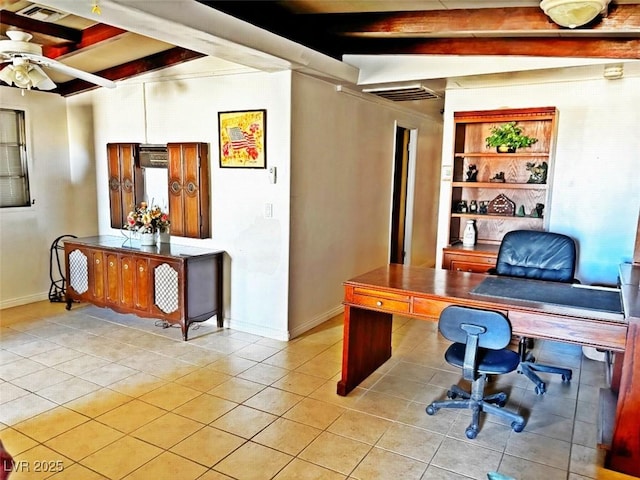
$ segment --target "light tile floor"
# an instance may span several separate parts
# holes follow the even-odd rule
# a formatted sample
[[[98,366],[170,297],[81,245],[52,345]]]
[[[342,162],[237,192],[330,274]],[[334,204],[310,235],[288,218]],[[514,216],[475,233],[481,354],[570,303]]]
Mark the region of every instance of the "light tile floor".
[[[502,376],[492,386],[509,392],[508,408],[519,410],[529,420],[523,433],[514,433],[504,422],[487,416],[475,441],[465,438],[469,412],[443,409],[429,417],[424,409],[432,400],[443,398],[449,385],[462,381],[460,372],[442,361],[447,344],[437,333],[436,323],[394,318],[393,357],[345,398],[335,394],[341,368],[342,316],[337,317],[287,343],[227,329],[218,329],[213,321],[205,322],[183,343],[179,329],[157,327],[153,321],[81,304],[67,312],[61,303],[42,302],[0,311],[0,438],[16,461],[11,480],[51,478],[81,480],[106,479],[146,480],[283,479],[485,479],[488,471],[497,471],[520,480],[571,480],[632,478],[603,469],[603,451],[596,449],[597,390],[605,384],[603,364],[582,357],[580,347],[536,341],[538,359],[574,368],[574,379],[569,386],[555,376],[545,376],[549,383],[548,394],[536,397],[532,383],[516,373]]]

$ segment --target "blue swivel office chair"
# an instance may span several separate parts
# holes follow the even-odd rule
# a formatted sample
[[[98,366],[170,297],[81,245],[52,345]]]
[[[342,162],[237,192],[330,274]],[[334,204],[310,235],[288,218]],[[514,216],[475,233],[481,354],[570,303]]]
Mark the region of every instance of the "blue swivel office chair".
[[[500,246],[495,269],[489,271],[498,275],[568,283],[579,283],[574,277],[576,258],[576,247],[573,239],[563,234],[541,231],[518,230],[509,232],[504,236]],[[522,337],[519,341],[520,366],[519,371],[530,379],[536,386],[536,394],[544,394],[546,390],[546,385],[535,372],[543,372],[561,375],[564,382],[570,381],[572,377],[572,369],[563,368],[535,363],[535,357],[526,349],[530,342],[527,338]]]
[[[439,331],[446,338],[454,343],[445,351],[445,358],[448,363],[462,369],[464,379],[473,383],[470,393],[454,384],[447,393],[449,400],[433,401],[426,409],[427,414],[433,415],[441,408],[468,408],[472,410],[472,420],[465,432],[468,439],[475,439],[478,433],[480,411],[496,415],[511,421],[511,427],[516,433],[524,430],[525,422],[524,417],[503,408],[507,400],[507,395],[502,392],[485,396],[484,391],[487,375],[505,374],[517,370],[520,360],[518,354],[506,348],[511,340],[511,325],[506,317],[498,312],[458,306],[448,306],[442,312],[439,319]]]

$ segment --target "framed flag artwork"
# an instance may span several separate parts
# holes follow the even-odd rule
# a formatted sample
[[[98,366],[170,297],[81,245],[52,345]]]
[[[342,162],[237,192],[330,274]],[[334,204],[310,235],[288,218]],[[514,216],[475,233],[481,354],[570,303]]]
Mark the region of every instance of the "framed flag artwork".
[[[219,140],[219,156],[221,168],[257,168],[262,169],[266,168],[266,109],[258,110],[218,112]]]

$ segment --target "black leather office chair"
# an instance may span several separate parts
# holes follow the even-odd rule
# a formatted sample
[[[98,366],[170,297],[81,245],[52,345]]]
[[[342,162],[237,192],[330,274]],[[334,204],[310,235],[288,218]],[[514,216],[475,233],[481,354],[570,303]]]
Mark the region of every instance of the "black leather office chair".
[[[443,336],[454,343],[445,351],[445,358],[448,363],[462,369],[464,379],[473,383],[470,393],[454,384],[447,393],[449,400],[433,401],[426,409],[427,414],[433,415],[441,408],[468,408],[472,410],[472,420],[466,430],[466,435],[470,440],[477,436],[479,429],[479,419],[480,411],[496,415],[511,421],[511,427],[516,433],[524,430],[525,422],[524,417],[503,408],[507,400],[507,395],[502,392],[484,396],[484,387],[488,375],[506,374],[517,369],[520,361],[518,354],[506,348],[511,341],[511,327],[507,318],[498,312],[458,306],[449,306],[442,311],[439,320],[439,330]]]
[[[498,275],[568,283],[578,283],[574,277],[576,260],[576,247],[573,239],[565,235],[551,232],[523,230],[517,230],[506,233],[500,246],[495,269],[489,271]],[[562,381],[569,382],[572,377],[572,369],[563,368],[535,363],[535,358],[527,349],[529,341],[525,338],[519,338],[519,353],[521,361],[519,368],[520,373],[526,375],[536,386],[536,394],[544,394],[546,390],[546,385],[535,372],[544,372],[562,375]]]

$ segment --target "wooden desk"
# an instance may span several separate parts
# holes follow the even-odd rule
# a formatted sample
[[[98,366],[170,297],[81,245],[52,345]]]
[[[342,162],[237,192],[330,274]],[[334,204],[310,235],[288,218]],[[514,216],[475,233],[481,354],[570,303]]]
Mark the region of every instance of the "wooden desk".
[[[633,320],[628,311],[631,292],[638,291],[638,286],[621,287],[626,315],[615,313],[534,302],[474,295],[470,292],[487,277],[481,274],[391,264],[372,271],[345,282],[345,304],[342,376],[337,386],[337,394],[346,395],[391,357],[392,318],[394,314],[437,322],[440,313],[446,306],[454,304],[501,311],[509,318],[514,334],[590,346],[625,354],[619,374],[620,388],[615,429],[608,463],[613,469],[633,475],[640,475],[640,448],[637,427],[640,416],[640,369],[633,367],[633,360],[640,365],[640,347],[635,347],[636,337],[640,342],[640,317]],[[640,296],[636,292],[635,307],[640,313]],[[630,429],[635,424],[635,437]]]

